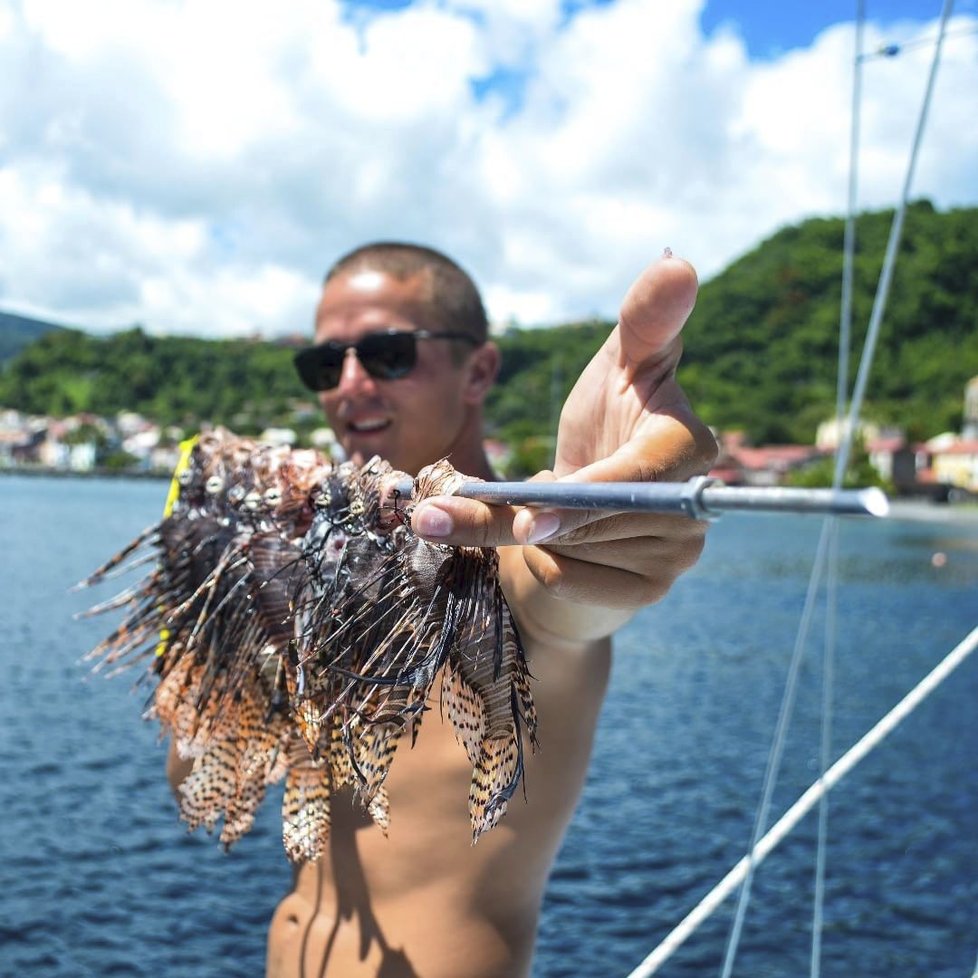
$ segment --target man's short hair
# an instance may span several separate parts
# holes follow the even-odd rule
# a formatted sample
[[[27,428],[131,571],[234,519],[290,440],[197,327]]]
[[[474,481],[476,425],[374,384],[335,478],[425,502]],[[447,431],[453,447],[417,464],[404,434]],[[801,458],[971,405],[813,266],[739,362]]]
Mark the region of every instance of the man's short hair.
[[[488,322],[481,296],[472,278],[454,261],[442,253],[430,247],[405,242],[382,241],[364,245],[353,250],[336,261],[325,275],[324,284],[341,274],[370,270],[384,273],[402,281],[418,274],[426,274],[430,286],[427,301],[430,328],[434,330],[461,331],[473,336],[480,344],[488,339]]]

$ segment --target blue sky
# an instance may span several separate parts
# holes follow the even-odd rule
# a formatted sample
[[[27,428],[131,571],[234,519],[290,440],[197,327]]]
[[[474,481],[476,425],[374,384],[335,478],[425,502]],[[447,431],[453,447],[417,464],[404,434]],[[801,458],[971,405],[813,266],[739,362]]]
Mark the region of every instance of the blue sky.
[[[724,23],[734,24],[744,39],[752,58],[766,59],[794,48],[807,46],[821,30],[831,25],[855,20],[857,6],[854,0],[768,0],[764,2],[745,2],[741,0],[708,0],[701,15],[701,23],[708,34]],[[888,24],[903,20],[924,21],[936,18],[941,14],[942,3],[917,0],[886,0],[879,2],[868,1],[864,5],[866,17]],[[976,12],[975,0],[959,0],[955,5],[955,13]]]
[[[766,59],[793,48],[807,46],[821,30],[832,25],[856,20],[857,0],[756,0],[750,3],[743,0],[707,0],[700,15],[700,23],[707,34],[711,33],[719,26],[732,25],[742,36],[752,58]],[[942,8],[942,3],[919,0],[887,0],[875,3],[870,1],[863,4],[865,17],[888,23],[904,20],[924,21],[938,17]],[[351,11],[392,12],[412,6],[415,0],[345,0],[345,6]],[[571,16],[587,8],[611,5],[615,0],[565,0],[562,4],[565,15]],[[975,13],[978,0],[956,0],[955,9],[956,14]]]
[[[481,285],[493,320],[535,325],[597,315],[611,317],[634,276],[666,246],[688,258],[706,279],[784,224],[843,211],[846,199],[854,2],[748,3],[725,0],[292,0],[278,8],[237,0],[104,0],[104,15],[93,19],[77,0],[0,0],[0,309],[105,331],[138,322],[155,332],[218,335],[307,331],[323,270],[340,254],[368,239],[400,237],[440,247],[462,261]],[[978,90],[978,0],[958,0],[913,189],[942,207],[978,205],[978,138],[972,93]],[[876,59],[864,74],[860,207],[891,207],[899,195],[931,51],[917,43],[897,59]],[[866,47],[934,37],[939,4],[867,2]]]

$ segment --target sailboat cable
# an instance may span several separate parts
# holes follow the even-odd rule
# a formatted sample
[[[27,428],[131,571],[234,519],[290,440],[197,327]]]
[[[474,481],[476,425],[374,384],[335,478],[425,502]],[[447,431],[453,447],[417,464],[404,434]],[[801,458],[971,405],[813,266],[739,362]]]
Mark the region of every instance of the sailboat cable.
[[[865,0],[856,0],[856,9],[850,123],[849,171],[843,253],[836,404],[836,437],[841,439],[848,398],[848,380],[852,325],[852,302],[858,190],[858,171]],[[837,616],[839,541],[840,529],[838,521],[830,518],[826,521],[829,528],[828,574],[826,581],[826,602],[823,638],[821,723],[819,752],[820,774],[823,778],[831,763],[834,701],[834,669],[838,632]],[[820,978],[821,961],[828,841],[829,802],[827,791],[819,797],[810,960],[810,978]],[[839,488],[842,484],[834,481],[833,488]]]
[[[847,212],[844,232],[842,281],[841,288],[839,345],[836,402],[837,437],[842,438],[842,427],[848,395],[849,354],[851,343],[852,309],[856,221],[855,216],[857,203],[859,138],[862,77],[862,57],[864,22],[864,0],[857,0],[856,26],[853,65],[849,159],[849,175],[847,193]]]
[[[944,0],[939,30],[923,100],[917,123],[899,204],[895,211],[850,405],[847,422],[840,434],[840,444],[836,455],[833,488],[841,487],[851,457],[866,388],[874,358],[890,288],[914,174],[928,114],[948,20],[953,7],[953,0]],[[785,737],[792,713],[801,658],[807,638],[817,590],[823,571],[832,521],[826,520],[818,547],[783,697],[781,712],[770,754],[761,799],[756,815],[752,844],[748,851],[748,871],[739,895],[735,916],[727,944],[721,978],[730,978],[739,944],[753,879],[753,861],[751,856],[765,827],[771,797],[779,772]]]
[[[830,518],[823,525],[790,664],[775,734],[770,753],[748,853],[702,902],[627,978],[642,978],[653,973],[673,952],[716,908],[736,886],[742,884],[724,959],[722,978],[730,978],[738,947],[755,868],[783,836],[779,834],[767,849],[764,844],[787,817],[763,835],[792,711],[800,664],[828,548]],[[858,422],[890,287],[914,173],[927,117],[948,20],[953,7],[953,0],[944,0],[938,36],[915,133],[899,206],[895,212],[848,414],[836,456],[833,486],[841,484],[851,456]],[[867,738],[860,742],[809,789],[789,812],[793,813],[804,799],[810,800],[798,819],[829,789],[847,769],[830,779],[843,760],[859,748]],[[672,938],[690,921],[694,921],[692,929],[685,930],[677,943]],[[668,947],[666,954],[657,959],[658,952]],[[785,832],[793,827],[798,818],[789,823]],[[874,740],[865,749],[870,750],[879,740]],[[978,628],[971,635],[978,641]],[[894,711],[909,699],[909,694]],[[696,916],[702,907],[706,913]]]
[[[825,621],[823,636],[821,725],[819,754],[820,758],[820,774],[823,779],[831,763],[834,698],[834,666],[836,653],[839,537],[840,529],[838,520],[828,518],[826,522],[829,538],[828,542]],[[824,907],[825,882],[828,844],[828,794],[824,791],[819,798],[815,870],[813,897],[810,978],[819,978],[820,974]]]
[[[873,361],[887,299],[914,172],[940,54],[941,42],[953,0],[945,0],[940,30],[923,103],[915,134],[900,203],[895,213],[850,407],[847,423],[842,429],[839,449],[836,456],[833,487],[841,486],[851,455],[870,369]],[[801,658],[807,638],[818,585],[822,576],[829,533],[826,522],[817,552],[790,666],[777,727],[769,758],[761,799],[758,807],[750,851],[754,849],[765,827],[770,801],[780,768],[784,740],[792,713]],[[752,886],[753,869],[750,865],[741,891],[727,944],[721,978],[730,978],[739,944]]]
[[[828,532],[829,520],[823,522],[802,613],[790,662],[778,718],[765,772],[761,798],[756,811],[743,885],[739,894],[734,919],[728,938],[722,971],[722,978],[729,978],[732,971],[749,902],[756,863],[751,855],[757,848],[766,829],[772,796],[776,784],[788,730],[791,721],[801,665],[823,572],[826,565],[825,557],[829,538]]]
[[[811,810],[823,794],[832,788],[876,747],[963,663],[978,646],[978,625],[957,646],[858,741],[832,765],[829,770],[809,787],[760,840],[750,854],[743,857],[627,978],[650,978],[745,879],[751,866],[759,865]]]
[[[931,101],[948,20],[953,8],[953,0],[944,0],[940,24],[921,109],[918,119],[900,201],[892,223],[879,282],[877,288],[861,361],[853,391],[847,424],[836,460],[834,484],[840,483],[848,465],[855,436],[855,428],[861,413],[862,405],[889,292],[917,161]]]

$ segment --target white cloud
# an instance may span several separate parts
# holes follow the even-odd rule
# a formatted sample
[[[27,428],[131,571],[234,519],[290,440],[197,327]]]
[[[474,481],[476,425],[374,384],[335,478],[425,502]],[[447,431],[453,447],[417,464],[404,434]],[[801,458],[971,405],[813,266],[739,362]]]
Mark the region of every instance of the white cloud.
[[[844,209],[847,182],[852,32],[845,24],[824,30],[809,46],[754,64],[733,27],[702,37],[699,0],[618,0],[565,16],[558,0],[422,0],[400,11],[350,18],[336,0],[294,0],[274,11],[256,0],[105,0],[96,18],[72,0],[0,0],[0,307],[102,329],[140,321],[150,329],[210,335],[301,330],[309,323],[322,270],[342,251],[375,237],[425,241],[456,256],[482,283],[493,319],[537,322],[616,313],[617,302],[638,270],[667,246],[691,259],[706,277],[784,223]],[[978,20],[959,17],[945,52],[914,189],[944,207],[978,201],[978,134],[969,93],[978,89]],[[918,45],[896,59],[865,62],[860,186],[862,206],[891,206],[899,195],[931,53]],[[867,47],[916,38],[937,25],[906,22],[882,32],[868,24]]]

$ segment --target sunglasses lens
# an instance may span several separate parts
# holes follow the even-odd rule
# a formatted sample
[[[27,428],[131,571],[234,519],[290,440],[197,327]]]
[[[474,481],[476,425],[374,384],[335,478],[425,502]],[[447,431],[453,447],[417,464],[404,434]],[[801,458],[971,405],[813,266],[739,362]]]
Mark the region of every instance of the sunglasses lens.
[[[380,379],[394,379],[406,376],[416,364],[416,337],[409,331],[399,333],[377,334],[365,336],[357,346],[357,356],[363,366],[371,376]]]
[[[355,346],[356,356],[363,368],[374,378],[386,380],[404,377],[412,370],[416,363],[417,348],[415,334],[408,332],[367,334]],[[337,343],[329,342],[300,351],[294,358],[294,365],[303,384],[311,390],[319,392],[332,389],[339,384],[348,347]]]
[[[327,345],[304,349],[295,355],[294,364],[301,380],[306,387],[317,392],[328,390],[338,385],[341,373],[344,355],[343,349],[334,349]]]

